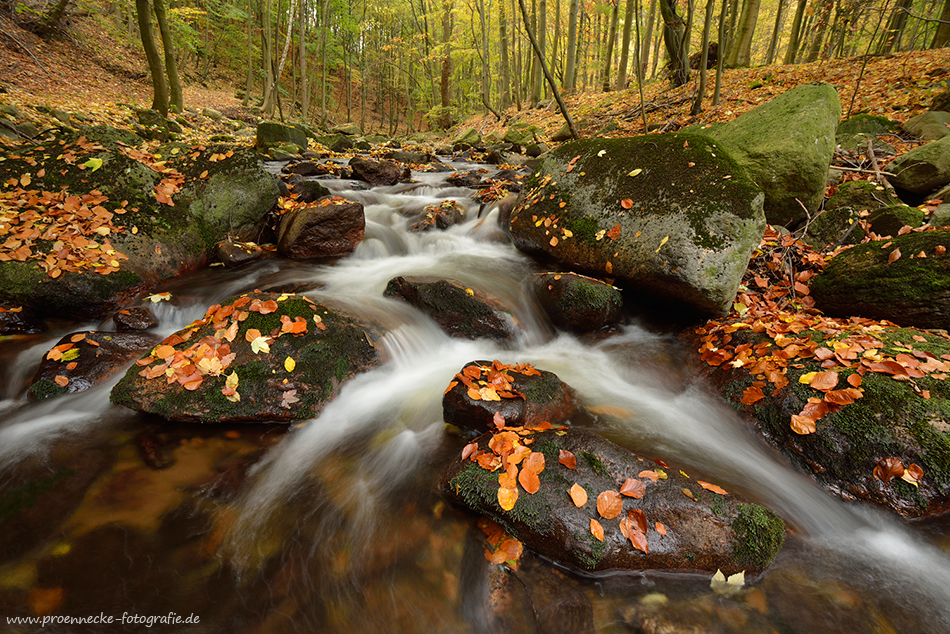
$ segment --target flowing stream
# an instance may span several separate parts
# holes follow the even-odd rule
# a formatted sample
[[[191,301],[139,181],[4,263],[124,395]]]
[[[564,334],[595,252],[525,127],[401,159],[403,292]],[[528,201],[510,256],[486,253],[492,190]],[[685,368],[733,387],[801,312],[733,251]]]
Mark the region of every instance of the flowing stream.
[[[528,291],[527,280],[539,267],[511,246],[497,226],[497,212],[470,199],[473,190],[445,187],[446,174],[414,174],[421,183],[363,190],[354,181],[324,180],[332,192],[364,203],[367,235],[353,255],[329,264],[274,259],[235,270],[213,268],[167,285],[175,301],[153,305],[164,337],[203,315],[206,307],[249,289],[303,289],[313,300],[341,303],[387,329],[378,342],[386,362],[351,380],[317,418],[294,425],[189,425],[170,423],[108,404],[109,391],[117,378],[84,392],[34,404],[24,400],[25,389],[43,354],[68,332],[99,328],[99,324],[59,323],[42,336],[0,343],[0,632],[378,632],[411,633],[535,631],[533,608],[512,600],[507,621],[496,619],[490,594],[491,566],[483,557],[471,517],[445,504],[436,491],[440,470],[465,442],[446,431],[441,406],[443,390],[464,364],[477,358],[529,363],[555,373],[579,392],[591,412],[572,422],[644,455],[656,456],[772,508],[787,521],[791,533],[772,567],[732,597],[713,593],[707,575],[630,572],[583,576],[567,570],[556,574],[565,596],[582,593],[590,603],[596,632],[931,633],[950,633],[950,532],[945,522],[906,524],[876,509],[844,503],[826,493],[755,436],[704,384],[683,373],[685,357],[672,334],[633,316],[611,336],[582,339],[553,331]],[[417,310],[382,295],[388,281],[399,274],[450,277],[498,297],[517,319],[521,333],[515,346],[450,338]],[[408,233],[408,216],[446,198],[457,199],[469,218],[444,232]],[[100,613],[117,619],[109,625],[12,625],[6,617],[51,614],[77,617]],[[201,621],[176,625],[117,622],[125,615],[164,616],[170,612]],[[493,168],[459,163],[459,169]]]

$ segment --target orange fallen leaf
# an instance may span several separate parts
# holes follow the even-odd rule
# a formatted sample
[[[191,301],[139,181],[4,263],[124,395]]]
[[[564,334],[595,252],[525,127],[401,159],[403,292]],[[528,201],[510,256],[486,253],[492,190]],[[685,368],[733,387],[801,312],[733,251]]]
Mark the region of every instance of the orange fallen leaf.
[[[532,494],[536,493],[540,487],[540,481],[536,473],[525,468],[523,468],[518,475],[518,481],[527,493]]]
[[[816,432],[817,428],[814,420],[800,415],[791,415],[791,427],[794,432],[800,435],[808,435]]]
[[[646,487],[645,483],[641,480],[632,478],[627,478],[620,489],[620,494],[631,498],[639,499],[643,497]]]
[[[699,480],[696,481],[702,488],[717,494],[722,495],[728,495],[728,492],[722,488],[714,484],[713,484]]]
[[[621,225],[618,224],[607,231],[605,235],[612,240],[616,239],[620,235],[621,231]]]
[[[889,254],[888,259],[888,263],[892,263],[898,260],[901,256],[901,252],[899,248],[896,248]]]
[[[655,530],[660,534],[665,536],[667,534],[667,530],[664,524],[657,522],[655,526]]]
[[[538,475],[545,469],[545,462],[544,455],[539,452],[531,452],[524,461],[523,469]]]
[[[590,530],[593,536],[603,543],[604,540],[604,530],[601,524],[595,519],[590,519]]]
[[[62,375],[56,375],[54,378],[54,382],[58,385],[62,387],[66,387],[69,383],[69,379]]]
[[[585,489],[575,482],[568,491],[569,494],[575,506],[579,508],[585,505],[588,500],[588,495]]]
[[[642,478],[649,478],[652,482],[656,483],[659,478],[659,474],[652,470],[644,470],[638,473],[637,477]]]
[[[837,385],[839,378],[837,372],[832,371],[817,372],[811,380],[809,384],[812,388],[821,391],[826,391],[833,390]]]
[[[569,469],[576,470],[576,459],[575,455],[571,452],[561,449],[559,452],[559,462],[564,466]]]
[[[498,501],[501,508],[506,511],[509,511],[513,509],[518,498],[518,492],[517,488],[499,488],[497,495]]]
[[[739,401],[745,405],[751,405],[766,397],[759,386],[750,386],[744,390],[742,397]]]
[[[599,514],[605,519],[612,519],[617,517],[622,513],[623,507],[623,502],[619,492],[612,490],[608,490],[601,492],[598,496],[596,505]]]
[[[894,478],[903,475],[905,470],[902,463],[899,458],[893,457],[886,457],[879,461],[873,469],[873,475],[884,483],[888,482]]]
[[[621,200],[621,207],[624,209],[631,209],[633,205],[633,201],[630,199],[625,199]]]
[[[648,553],[648,542],[646,534],[639,530],[630,530],[628,534],[628,539],[635,548],[646,554]]]

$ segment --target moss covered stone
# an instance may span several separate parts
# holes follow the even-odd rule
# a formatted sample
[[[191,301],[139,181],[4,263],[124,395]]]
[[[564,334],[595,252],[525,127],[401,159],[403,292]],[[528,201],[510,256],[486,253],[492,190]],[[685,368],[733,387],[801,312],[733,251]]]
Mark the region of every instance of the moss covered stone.
[[[498,502],[499,472],[484,469],[476,462],[458,457],[443,474],[442,489],[447,496],[477,513],[491,517],[532,550],[561,564],[583,570],[640,569],[681,569],[713,571],[718,568],[729,574],[742,570],[759,571],[768,566],[783,541],[784,523],[766,510],[730,494],[721,496],[702,489],[675,467],[664,469],[589,432],[573,430],[540,432],[524,438],[530,448],[545,455],[545,467],[539,475],[540,489],[531,495],[519,486],[517,501],[506,511]],[[617,491],[627,478],[636,478],[641,471],[653,468],[659,476],[655,482],[645,478],[646,492],[641,499],[622,497],[623,509],[619,517],[606,519],[597,512],[597,497],[606,490]],[[619,530],[620,519],[636,508],[648,517],[648,554],[634,548]],[[578,509],[572,501],[567,490],[576,483],[588,493],[588,502]],[[576,455],[576,469],[568,469],[557,460],[562,449]],[[605,530],[602,542],[591,533],[591,519],[596,519]],[[490,433],[475,440],[480,451],[489,451]],[[665,533],[656,532],[656,522],[663,523]]]
[[[908,234],[884,241],[869,242],[855,246],[831,259],[824,271],[813,279],[811,293],[820,309],[829,314],[840,316],[858,316],[888,320],[901,325],[950,330],[950,256],[946,251],[950,246],[950,231],[939,230]],[[896,249],[900,251],[899,259],[889,262]]]
[[[539,273],[534,276],[532,283],[535,294],[546,313],[556,327],[572,332],[582,333],[595,331],[620,322],[623,304],[622,295],[618,289],[604,282],[573,273]]]
[[[859,500],[874,504],[906,517],[915,517],[943,512],[950,508],[950,388],[938,373],[907,381],[896,380],[885,374],[866,371],[861,384],[862,397],[817,421],[817,431],[809,435],[797,435],[790,427],[791,415],[801,413],[809,398],[819,396],[818,392],[798,380],[803,374],[824,369],[814,358],[800,360],[786,372],[790,384],[774,395],[766,389],[766,397],[751,406],[739,405],[743,392],[755,379],[742,369],[733,369],[726,364],[706,370],[725,397],[746,413],[767,439],[803,472],[809,473],[832,493],[848,500]],[[909,328],[875,326],[856,333],[880,341],[878,351],[894,359],[898,354],[927,353],[937,358],[950,354],[950,339],[927,331]],[[906,466],[918,463],[925,475],[917,487],[896,479],[885,484],[873,475],[875,465],[886,457],[897,457]],[[756,345],[769,340],[763,335],[739,331],[731,343]],[[830,349],[836,339],[845,337],[850,333],[845,332],[828,340],[820,333],[824,346]],[[842,387],[853,369],[841,369],[839,383]],[[930,398],[921,396],[925,389]]]
[[[751,254],[765,230],[761,193],[724,149],[704,137],[687,134],[670,134],[622,139],[595,139],[567,143],[546,156],[529,180],[510,221],[510,233],[518,249],[549,258],[573,270],[616,279],[621,287],[654,296],[660,296],[703,313],[720,314],[731,304]]]
[[[828,171],[835,147],[835,134],[841,114],[841,107],[835,87],[821,82],[799,85],[721,126],[709,130],[707,134],[727,147],[738,162],[765,193],[765,216],[772,225],[790,226],[802,222],[806,217],[802,204],[813,214],[823,202]]]
[[[938,140],[925,144],[902,155],[888,165],[888,170],[893,176],[889,177],[894,186],[915,194],[927,194],[941,187],[950,183],[950,134]]]
[[[842,208],[850,208],[856,211],[874,210],[901,204],[900,200],[895,196],[891,195],[884,187],[869,181],[860,180],[846,182],[838,186],[834,194],[827,202],[825,206],[825,212]]]
[[[900,123],[882,116],[862,113],[853,116],[839,123],[836,130],[837,134],[880,134],[897,132],[900,127]]]
[[[872,232],[881,236],[897,236],[902,228],[906,226],[913,229],[922,226],[924,222],[924,215],[921,210],[904,205],[897,205],[881,209],[871,214],[868,218]]]
[[[199,321],[172,336],[171,343],[182,353],[199,349],[203,341],[218,346],[215,356],[220,360],[230,353],[235,355],[224,368],[212,369],[182,363],[175,366],[187,374],[200,373],[200,384],[187,387],[180,382],[169,384],[163,375],[152,379],[146,378],[148,371],[164,363],[153,349],[144,359],[153,358],[151,364],[133,366],[110,393],[112,402],[170,419],[191,422],[237,422],[286,421],[315,417],[348,379],[378,363],[378,355],[360,323],[344,313],[325,305],[312,303],[302,296],[271,293],[253,293],[245,296],[231,298],[221,305],[225,310],[239,301],[243,304],[227,318],[215,318],[216,309]],[[237,375],[239,400],[231,400],[223,391],[232,372]],[[257,329],[269,349],[253,349],[247,333]],[[277,310],[270,312],[248,309],[255,302],[276,302]],[[287,320],[291,323],[306,323],[306,331],[295,334],[284,331]],[[230,342],[225,331],[238,324]],[[251,303],[245,305],[242,298],[249,298]],[[176,343],[178,337],[186,340]]]
[[[158,147],[151,156],[129,146],[138,137],[100,125],[59,139],[53,138],[20,149],[20,158],[0,162],[0,180],[27,173],[34,175],[30,187],[40,191],[66,191],[68,195],[82,196],[98,190],[106,199],[99,204],[113,215],[112,222],[116,229],[107,234],[108,246],[100,235],[88,236],[129,259],[119,261],[119,271],[102,276],[94,270],[66,273],[54,279],[39,269],[33,260],[0,262],[0,299],[31,307],[43,315],[61,315],[65,310],[75,317],[103,317],[159,282],[205,265],[214,257],[217,243],[226,236],[248,237],[277,201],[278,190],[275,179],[265,172],[257,155],[245,147],[218,145],[199,150],[177,142]],[[180,191],[172,195],[174,206],[157,202],[155,188],[163,178],[180,178]],[[54,242],[38,240],[33,243],[34,252],[49,252]],[[158,160],[164,161],[166,173],[154,170]],[[86,166],[91,158],[101,162],[101,167]]]

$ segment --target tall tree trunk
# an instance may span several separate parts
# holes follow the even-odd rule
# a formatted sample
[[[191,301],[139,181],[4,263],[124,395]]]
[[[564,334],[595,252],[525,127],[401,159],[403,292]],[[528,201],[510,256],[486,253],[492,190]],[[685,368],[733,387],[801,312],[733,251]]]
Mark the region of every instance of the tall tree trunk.
[[[624,22],[620,53],[620,57],[617,74],[616,90],[622,90],[626,88],[626,74],[628,61],[635,0],[627,0]]]
[[[950,0],[945,0],[939,23],[935,34],[930,46],[931,49],[943,48],[950,44]]]
[[[555,0],[555,21],[551,55],[550,58],[550,66],[553,75],[557,76],[562,69],[559,63],[558,57],[561,34],[561,0]]]
[[[490,92],[489,57],[488,30],[485,11],[484,0],[477,0],[477,5],[479,13],[482,41],[481,70],[481,96],[486,108],[490,108],[490,101],[491,97]]]
[[[450,83],[452,71],[451,46],[451,41],[454,24],[452,14],[452,0],[443,0],[443,14],[442,18],[443,34],[443,43],[444,47],[440,78],[440,97],[441,109],[438,123],[443,130],[452,127],[451,99],[451,87]]]
[[[271,17],[271,0],[264,0],[264,9],[262,15],[262,56],[265,74],[263,92],[264,97],[262,107],[264,115],[269,118],[273,116],[276,105],[273,93],[269,90],[274,81],[272,60]]]
[[[511,76],[509,64],[508,31],[507,4],[507,0],[500,0],[499,5],[499,43],[501,59],[501,110],[508,108],[511,104]]]
[[[728,57],[736,41],[735,36],[740,9],[740,0],[730,0],[729,7],[727,14],[728,22],[726,33],[725,41],[719,43],[719,57]]]
[[[288,19],[288,26],[284,44],[279,62],[271,85],[267,87],[267,92],[270,96],[271,111],[268,115],[273,116],[273,108],[277,101],[278,97],[279,83],[286,60],[290,45],[293,30]],[[290,15],[293,16],[296,8],[294,3],[296,0],[291,1]],[[265,112],[267,101],[265,98]]]
[[[566,53],[566,59],[565,72],[563,84],[565,90],[570,91],[574,89],[575,85],[576,62],[578,42],[577,40],[579,0],[570,0],[568,22],[568,35]],[[950,0],[947,0],[949,7],[950,5]]]
[[[729,53],[726,60],[726,64],[731,67],[742,66],[749,66],[751,62],[751,46],[760,6],[762,0],[744,0],[742,8],[742,14],[739,22],[738,31],[734,42],[729,48]]]
[[[300,81],[301,109],[303,122],[309,122],[310,99],[309,90],[307,84],[308,75],[306,41],[307,23],[306,0],[300,0],[299,11],[299,51]]]
[[[784,60],[784,64],[794,64],[799,46],[801,37],[803,21],[807,0],[798,0],[795,14],[793,20],[790,37]]]
[[[646,33],[641,42],[639,81],[642,82],[648,68],[649,64],[657,4],[657,0],[651,0],[650,5],[649,13],[647,18]]]
[[[174,112],[183,112],[183,95],[174,54],[172,38],[167,22],[164,0],[153,0],[153,6],[163,45],[165,66],[169,89],[169,106]]]
[[[727,5],[728,0],[722,0],[718,26],[718,38],[720,44],[718,50],[716,79],[712,104],[713,108],[719,104],[721,93],[721,87],[724,64],[724,51],[721,43],[724,41],[725,33]]]
[[[784,14],[785,0],[778,0],[778,5],[776,11],[776,16],[772,34],[770,41],[766,59],[766,65],[770,65],[773,63],[781,29],[783,25],[785,16]]]
[[[252,9],[252,0],[247,0],[247,27],[248,49],[248,62],[246,84],[245,94],[242,100],[242,105],[247,106],[249,102],[253,78],[253,44],[252,31],[251,27],[253,14]]]
[[[818,18],[815,28],[815,35],[808,52],[805,62],[809,63],[817,60],[826,34],[830,16],[831,9],[833,8],[833,0],[828,0],[824,5],[822,13]]]
[[[888,53],[892,51],[895,45],[900,39],[907,22],[907,17],[913,4],[913,0],[899,0],[895,6],[881,37],[878,53]]]
[[[660,0],[660,7],[662,18],[664,22],[663,37],[666,50],[669,61],[671,86],[675,87],[685,85],[689,80],[689,63],[682,46],[685,39],[685,23],[682,17],[676,13],[675,0]]]
[[[328,63],[326,52],[329,29],[330,0],[324,0],[321,17],[321,35],[320,44],[321,50],[320,54],[321,64],[321,125],[326,126],[328,118],[327,105],[327,89]]]
[[[151,107],[166,116],[168,112],[168,88],[162,66],[160,55],[153,36],[151,21],[151,10],[148,0],[136,0],[136,10],[141,40],[148,64],[153,86],[153,99]]]
[[[708,54],[712,16],[715,4],[715,0],[706,0],[706,4],[704,21],[700,67],[700,80],[696,98],[691,109],[691,115],[698,115],[702,110],[702,102],[705,94],[707,75]]]
[[[619,21],[619,8],[620,0],[614,0],[609,27],[607,45],[603,68],[602,81],[603,92],[610,92],[611,88],[610,81],[610,72],[616,37],[616,33]]]

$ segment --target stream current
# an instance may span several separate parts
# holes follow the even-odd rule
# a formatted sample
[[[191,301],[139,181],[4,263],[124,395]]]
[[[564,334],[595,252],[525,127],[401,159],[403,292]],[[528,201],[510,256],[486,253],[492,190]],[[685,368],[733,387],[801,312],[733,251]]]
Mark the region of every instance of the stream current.
[[[609,337],[583,339],[553,331],[528,290],[527,279],[540,268],[511,245],[497,225],[497,212],[470,199],[473,190],[445,186],[446,173],[413,173],[418,183],[363,190],[356,181],[321,180],[335,194],[364,203],[366,235],[354,254],[330,264],[272,259],[237,269],[210,268],[157,289],[173,293],[173,302],[152,305],[163,337],[200,318],[208,306],[249,290],[306,290],[311,299],[344,305],[387,329],[377,343],[386,362],[348,382],[317,418],[294,425],[190,425],[171,423],[109,404],[109,390],[122,373],[97,388],[39,403],[27,402],[23,393],[42,356],[64,333],[112,326],[61,321],[41,336],[0,343],[0,632],[352,632],[435,633],[535,632],[539,603],[558,604],[559,592],[531,596],[529,574],[521,584],[534,602],[510,600],[503,620],[491,595],[491,565],[481,556],[480,533],[469,516],[443,503],[436,490],[440,469],[466,442],[446,432],[441,406],[443,390],[465,363],[478,359],[525,362],[555,373],[578,391],[589,413],[572,422],[646,456],[657,456],[769,507],[785,519],[791,532],[772,566],[731,597],[710,590],[709,575],[636,572],[583,575],[565,570],[554,575],[566,596],[582,593],[590,603],[596,632],[950,634],[950,535],[946,523],[904,523],[882,511],[833,498],[761,441],[708,387],[683,372],[685,355],[671,334],[632,315]],[[517,319],[521,333],[515,346],[451,338],[413,307],[382,295],[388,281],[397,275],[430,275],[456,279],[499,298]],[[409,233],[409,216],[450,197],[467,210],[467,221],[442,232]],[[13,625],[7,617],[50,614],[78,617],[101,613],[116,619],[112,624]],[[122,615],[163,616],[170,614],[201,619],[186,625],[118,623]],[[455,163],[457,169],[495,169],[489,166]]]

